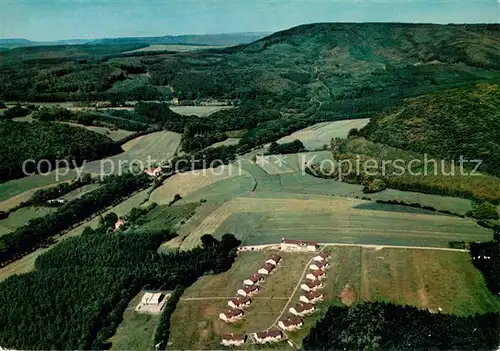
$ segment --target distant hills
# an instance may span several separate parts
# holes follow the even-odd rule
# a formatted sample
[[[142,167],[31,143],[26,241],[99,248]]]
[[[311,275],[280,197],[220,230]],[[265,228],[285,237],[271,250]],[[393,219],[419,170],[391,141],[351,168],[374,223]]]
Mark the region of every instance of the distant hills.
[[[5,48],[10,48],[31,46],[64,45],[93,44],[141,44],[156,45],[160,44],[195,45],[226,46],[231,46],[253,42],[264,37],[270,33],[267,32],[250,32],[246,33],[224,33],[220,34],[192,35],[149,37],[130,37],[112,38],[90,39],[76,39],[52,41],[33,41],[22,38],[16,38],[0,39],[0,47]]]

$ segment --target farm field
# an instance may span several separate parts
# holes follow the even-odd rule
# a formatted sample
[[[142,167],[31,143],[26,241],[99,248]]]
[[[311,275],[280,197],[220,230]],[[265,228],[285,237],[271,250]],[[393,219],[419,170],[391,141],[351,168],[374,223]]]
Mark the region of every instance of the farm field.
[[[481,275],[472,264],[469,253],[463,252],[411,249],[382,248],[378,249],[354,247],[330,246],[324,248],[331,255],[323,290],[325,301],[316,305],[317,311],[311,316],[303,318],[305,324],[300,331],[286,333],[295,344],[300,346],[304,337],[331,305],[351,304],[357,301],[390,301],[397,304],[410,305],[436,312],[440,307],[443,313],[454,313],[462,315],[500,311],[500,302],[489,292]],[[247,334],[270,327],[277,320],[288,316],[288,308],[297,302],[302,292],[295,289],[298,282],[304,281],[302,274],[311,257],[311,253],[294,253],[278,252],[283,258],[283,264],[263,284],[263,291],[256,295],[242,320],[228,325],[218,318],[218,313],[226,307],[228,297],[232,297],[243,280],[254,272],[266,258],[276,251],[267,250],[242,252],[229,271],[218,275],[202,277],[184,293],[172,317],[172,328],[169,344],[173,349],[217,349],[221,333],[234,332]],[[246,343],[245,348],[251,349],[253,345]],[[279,347],[287,347],[284,342]]]
[[[67,201],[71,201],[75,199],[79,198],[84,195],[97,189],[102,185],[99,184],[87,184],[64,195],[59,198]]]
[[[234,324],[227,324],[218,318],[218,314],[227,308],[227,300],[236,296],[237,289],[242,287],[243,280],[253,274],[274,251],[266,250],[267,251],[247,252],[241,253],[229,271],[218,275],[202,277],[192,286],[186,290],[172,316],[172,330],[169,342],[172,349],[216,349],[220,347],[220,334],[230,332],[251,333],[263,330],[273,325],[276,319],[286,306],[292,292],[301,278],[305,265],[313,256],[309,253],[292,254],[288,253],[280,254],[283,258],[281,265],[276,269],[275,273],[268,276],[263,284],[263,290],[253,298],[252,304],[246,311],[244,319]]]
[[[144,293],[143,290],[132,299],[123,315],[123,320],[117,329],[116,333],[109,340],[111,343],[111,350],[150,350],[154,349],[154,337],[160,317],[161,316],[147,313],[139,313],[134,310],[137,305],[140,301]]]
[[[164,131],[160,131],[136,138],[123,145],[125,152],[102,160],[94,161],[85,164],[83,168],[85,172],[110,174],[118,172],[121,166],[127,169],[136,165],[145,167],[149,166],[148,161],[152,164],[161,162],[169,159],[174,156],[180,143],[181,135],[176,133]]]
[[[206,117],[214,113],[224,109],[229,109],[233,106],[220,106],[208,105],[206,106],[171,106],[170,108],[172,111],[181,115],[188,116]]]
[[[150,197],[150,201],[160,204],[168,204],[177,193],[183,197],[214,183],[220,181],[237,176],[239,171],[235,166],[229,165],[223,165],[214,169],[207,169],[175,174],[164,181],[163,185],[153,191]]]
[[[239,144],[240,138],[227,138],[226,140],[212,144],[212,145],[209,146],[212,148],[214,148],[222,146],[230,146]]]
[[[21,208],[14,212],[10,214],[8,218],[0,221],[0,236],[8,233],[28,223],[32,219],[39,217],[42,217],[57,210],[57,208],[51,207],[36,207],[30,206]]]
[[[267,164],[261,167],[247,159],[241,159],[242,168],[254,176],[257,181],[256,192],[262,193],[273,192],[284,192],[305,194],[331,195],[358,198],[367,197],[374,201],[379,200],[387,201],[392,200],[403,201],[409,203],[419,203],[423,206],[430,206],[440,210],[447,210],[455,213],[464,214],[472,209],[472,201],[462,198],[420,193],[393,189],[386,189],[378,193],[364,194],[362,190],[364,186],[357,184],[350,184],[329,179],[317,178],[301,171],[299,165],[312,160],[312,162],[321,162],[321,160],[331,159],[331,153],[327,151],[316,152],[286,155],[284,167],[295,170],[295,172],[288,172],[280,173],[284,168],[273,174],[268,174],[269,168]],[[275,164],[274,167],[280,169]]]
[[[1,207],[4,207],[3,202],[7,200],[12,201],[12,205],[8,204],[8,208],[15,206],[17,200],[12,198],[20,195],[22,199],[19,203],[28,199],[33,193],[23,194],[28,191],[35,191],[44,187],[51,186],[61,182],[74,179],[77,174],[75,170],[68,170],[68,175],[59,175],[59,179],[56,179],[56,173],[52,172],[46,175],[38,174],[13,180],[0,184],[0,201],[2,201]],[[66,170],[61,170],[61,172],[66,172]]]
[[[475,224],[472,220],[449,216],[408,212],[405,208],[398,211],[387,211],[385,207],[377,208],[373,202],[355,199],[321,196],[304,196],[304,198],[295,198],[288,196],[280,199],[279,194],[268,194],[268,197],[261,197],[258,193],[243,197],[239,197],[225,203],[205,218],[202,222],[183,242],[181,248],[186,249],[197,246],[202,235],[209,233],[219,236],[227,232],[233,233],[247,245],[278,243],[283,236],[292,239],[306,239],[324,242],[367,244],[428,246],[447,247],[449,241],[486,241],[491,240],[491,232]]]
[[[278,140],[277,143],[284,143],[291,142],[297,139],[301,141],[308,150],[319,149],[325,145],[330,145],[332,138],[346,138],[350,130],[354,128],[360,129],[367,125],[369,121],[369,117],[364,119],[346,120],[339,121],[318,123],[293,133]]]
[[[118,141],[132,134],[134,134],[134,132],[126,130],[120,129],[111,129],[106,127],[94,126],[87,126],[75,123],[69,122],[61,122],[59,123],[64,123],[72,126],[84,128],[90,131],[107,136],[108,137],[115,141]]]

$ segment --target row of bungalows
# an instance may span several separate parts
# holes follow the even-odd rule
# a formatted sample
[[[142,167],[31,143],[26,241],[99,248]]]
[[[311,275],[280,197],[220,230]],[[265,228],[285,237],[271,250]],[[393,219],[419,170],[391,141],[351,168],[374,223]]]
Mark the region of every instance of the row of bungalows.
[[[250,306],[252,301],[251,300],[249,297],[237,297],[228,301],[228,306],[234,309],[237,309],[246,308]]]
[[[291,331],[289,332],[295,331],[299,329],[303,326],[303,320],[295,316],[291,316],[284,320],[280,320],[278,323],[278,327],[286,331]]]
[[[260,292],[261,288],[259,285],[251,285],[247,286],[244,286],[246,287],[237,290],[237,294],[244,297],[250,297]]]
[[[297,316],[301,317],[309,315],[315,312],[316,308],[315,308],[314,304],[308,303],[299,303],[289,308],[289,312],[294,315]]]

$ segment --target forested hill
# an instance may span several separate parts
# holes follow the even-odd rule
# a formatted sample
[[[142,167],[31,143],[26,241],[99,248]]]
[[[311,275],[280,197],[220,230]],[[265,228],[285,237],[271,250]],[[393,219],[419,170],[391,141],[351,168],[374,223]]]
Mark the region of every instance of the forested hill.
[[[306,25],[276,33],[252,43],[230,48],[178,53],[167,52],[149,53],[123,53],[131,50],[130,46],[110,45],[108,54],[105,45],[88,45],[72,46],[72,51],[67,53],[58,46],[0,53],[0,100],[47,101],[82,100],[96,100],[109,98],[112,92],[114,98],[127,99],[130,92],[125,89],[124,81],[134,82],[135,100],[142,93],[149,98],[163,99],[172,92],[164,86],[172,86],[174,94],[182,99],[199,98],[226,98],[257,99],[282,107],[304,110],[316,103],[343,103],[348,99],[358,110],[383,99],[382,105],[391,104],[393,100],[485,80],[499,80],[500,58],[500,25],[453,25],[361,23],[323,23]],[[321,106],[327,112],[337,106]],[[140,73],[148,74],[139,79],[135,75]]]
[[[466,160],[478,159],[484,162],[480,170],[496,175],[500,175],[500,108],[500,86],[496,84],[479,84],[475,87],[452,89],[437,93],[430,94],[410,99],[389,113],[384,113],[371,120],[370,124],[363,130],[364,136],[371,140],[388,144],[395,147],[412,150],[433,155],[441,158],[458,160],[462,155]]]

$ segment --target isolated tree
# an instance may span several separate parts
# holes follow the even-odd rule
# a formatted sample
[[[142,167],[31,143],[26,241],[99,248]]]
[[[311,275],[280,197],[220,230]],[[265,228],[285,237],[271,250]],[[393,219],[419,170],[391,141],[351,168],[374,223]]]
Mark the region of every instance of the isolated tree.
[[[202,243],[203,247],[207,248],[215,246],[215,245],[217,242],[213,236],[209,234],[204,234],[201,238]]]
[[[113,227],[118,220],[118,216],[113,212],[111,212],[104,216],[104,220],[103,223],[106,228]]]

